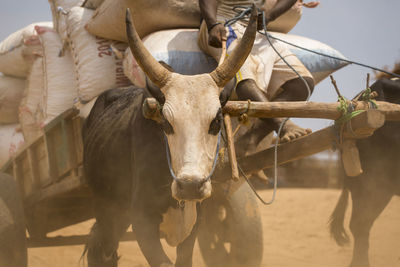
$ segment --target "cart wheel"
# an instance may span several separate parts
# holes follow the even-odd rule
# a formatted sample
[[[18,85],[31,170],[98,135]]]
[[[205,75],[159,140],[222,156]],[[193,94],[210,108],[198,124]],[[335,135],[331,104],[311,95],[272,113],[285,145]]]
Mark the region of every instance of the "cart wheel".
[[[199,247],[207,267],[233,266],[237,267],[241,266],[252,267],[261,266],[263,251],[263,239],[261,218],[257,202],[254,194],[245,182],[232,196],[227,198],[220,195],[214,196],[203,203],[202,214],[202,221],[200,225],[198,236]]]
[[[0,173],[0,267],[8,267],[12,266],[19,267],[27,267],[27,261],[26,230],[25,226],[23,208],[21,198],[17,186],[13,177],[3,173]]]

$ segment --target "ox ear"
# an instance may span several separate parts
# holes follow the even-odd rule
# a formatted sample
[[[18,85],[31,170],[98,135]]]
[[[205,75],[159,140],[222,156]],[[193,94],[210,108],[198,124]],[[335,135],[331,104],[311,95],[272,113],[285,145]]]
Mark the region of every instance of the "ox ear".
[[[146,74],[152,82],[160,88],[164,87],[168,80],[170,79],[171,73],[156,60],[145,47],[140,38],[136,30],[132,21],[131,14],[129,7],[126,11],[126,30],[128,42],[132,53],[138,64]]]
[[[229,57],[225,59],[223,63],[219,66],[210,74],[213,79],[218,86],[219,87],[224,87],[235,75],[239,70],[247,58],[252,49],[255,38],[257,31],[257,10],[254,4],[253,4],[251,13],[251,17],[249,23],[243,36],[241,41],[230,55]]]
[[[143,103],[142,108],[142,112],[143,116],[147,119],[150,119],[156,121],[157,123],[161,123],[163,120],[162,112],[162,108],[159,103],[152,98],[146,98]]]
[[[154,97],[161,106],[164,105],[165,101],[165,97],[164,95],[158,86],[156,85],[146,76],[146,89],[148,90],[152,97]]]
[[[165,101],[165,97],[160,88],[149,79],[147,75],[146,78],[146,87],[150,94],[158,101],[161,106],[164,105]],[[172,67],[166,63],[162,61],[159,61],[159,63],[169,71],[172,72],[174,71]]]

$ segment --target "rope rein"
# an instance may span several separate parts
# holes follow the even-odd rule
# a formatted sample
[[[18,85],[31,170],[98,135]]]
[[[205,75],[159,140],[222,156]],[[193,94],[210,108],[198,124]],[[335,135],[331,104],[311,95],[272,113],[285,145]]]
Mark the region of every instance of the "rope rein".
[[[283,128],[285,124],[290,118],[285,118],[281,123],[278,130],[277,135],[278,137],[275,142],[274,147],[274,180],[273,193],[270,201],[264,201],[260,195],[259,195],[254,187],[250,182],[248,178],[238,163],[238,168],[241,174],[245,179],[248,184],[255,194],[258,199],[265,205],[271,205],[275,201],[277,189],[278,179],[278,153],[279,137]],[[270,39],[268,33],[267,35],[267,30],[265,17],[265,13],[263,10],[262,14],[263,20],[263,27],[264,33],[259,31],[259,33],[263,34],[266,38],[268,42],[275,52],[282,60],[302,81],[305,85],[307,89],[308,95],[306,100],[308,101],[311,95],[311,90],[308,84],[305,80],[285,59],[274,46]],[[251,11],[251,8],[239,6],[234,8],[234,11],[238,12],[238,10],[243,10],[235,17],[225,22],[224,26],[229,26],[241,19],[247,16],[248,17]]]
[[[166,134],[165,133],[163,134],[166,148],[166,153],[169,170],[171,174],[171,175],[175,181],[178,180],[178,179],[175,174],[172,167],[170,151]],[[210,174],[207,176],[206,180],[210,180],[215,170],[217,164],[219,152],[220,151],[221,133],[221,129],[218,134],[218,138],[216,151],[212,167]]]
[[[312,53],[329,58],[337,60],[367,68],[384,73],[390,75],[394,77],[400,78],[400,75],[392,72],[369,65],[355,61],[343,58],[337,57],[320,52],[297,45],[292,43],[273,36],[267,33],[266,26],[267,25],[263,25],[264,27],[263,32],[259,31],[260,34],[266,35],[266,37],[273,39],[292,46],[303,50]],[[227,26],[231,25],[239,20],[243,19],[249,16],[251,12],[251,7],[245,6],[237,6],[232,9],[239,14],[235,17],[226,21],[224,25]],[[263,23],[265,24],[265,16],[263,13]]]
[[[354,61],[333,56],[300,46],[281,39],[270,35],[267,31],[267,27],[265,19],[265,11],[262,12],[263,22],[263,31],[257,31],[261,34],[265,36],[269,44],[286,65],[301,79],[307,88],[308,94],[306,101],[309,101],[311,94],[310,87],[303,77],[286,61],[274,46],[271,40],[272,39],[276,40],[311,53],[351,64],[357,65],[377,71],[382,72],[400,79],[400,75],[375,67]],[[240,173],[245,179],[259,200],[265,205],[269,205],[273,203],[276,197],[278,173],[277,168],[277,164],[279,137],[283,128],[285,123],[290,119],[286,118],[281,124],[277,133],[278,137],[274,145],[274,183],[273,194],[271,200],[267,202],[263,200],[254,187],[250,182],[248,178],[238,163],[238,166]],[[344,98],[337,89],[336,84],[334,84],[338,95],[338,100],[341,104],[338,108],[342,113],[342,117],[335,121],[335,125],[340,126],[342,131],[345,123],[349,121],[356,116],[366,111],[364,110],[354,110],[354,107],[351,102]],[[226,21],[224,25],[229,26],[236,22],[249,16],[252,7],[238,6],[233,9],[238,15],[235,17]],[[368,85],[369,81],[369,77],[368,76],[367,88],[361,96],[362,100],[369,102],[372,106],[372,108],[377,108],[376,102],[371,98],[371,90]]]
[[[329,58],[357,65],[379,71],[395,77],[400,78],[400,75],[381,69],[354,61],[333,56],[309,49],[289,42],[270,35],[267,31],[267,27],[265,19],[265,13],[263,10],[260,14],[263,16],[263,31],[257,31],[261,34],[264,35],[272,48],[275,52],[282,60],[303,82],[307,89],[308,93],[306,101],[309,101],[311,94],[311,90],[308,84],[305,80],[285,59],[276,49],[271,40],[272,39],[282,42],[305,51]],[[258,199],[265,205],[271,205],[276,198],[278,179],[278,153],[279,137],[285,124],[290,118],[285,118],[280,125],[277,134],[278,137],[275,142],[274,147],[274,182],[273,193],[270,201],[264,201],[250,181],[248,177],[239,164],[238,167],[240,173],[248,184]],[[351,102],[344,98],[337,89],[339,105],[338,110],[342,112],[342,117],[335,121],[335,125],[340,125],[343,130],[343,124],[365,111],[366,110],[354,110],[354,107]],[[251,7],[243,6],[237,6],[232,9],[238,14],[234,18],[227,20],[223,25],[227,27],[244,18],[248,18],[251,12]],[[208,181],[215,171],[220,152],[221,129],[218,134],[218,139],[216,151],[211,171],[207,178]],[[166,149],[166,153],[169,170],[174,180],[178,180],[172,168],[170,151],[166,134],[164,132],[164,138]],[[375,109],[377,106],[373,99],[371,99],[371,90],[368,86],[361,97],[365,101],[370,102]],[[241,117],[242,123],[247,121],[246,111]],[[226,144],[227,142],[223,136],[223,138]],[[238,129],[238,128],[234,132],[235,135]]]

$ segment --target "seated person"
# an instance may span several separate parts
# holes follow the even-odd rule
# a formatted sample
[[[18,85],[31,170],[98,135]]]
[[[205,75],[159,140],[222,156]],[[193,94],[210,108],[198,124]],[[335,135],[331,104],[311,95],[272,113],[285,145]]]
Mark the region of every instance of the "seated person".
[[[286,44],[271,39],[273,45],[279,53],[303,78],[302,80],[280,57],[271,46],[265,36],[258,33],[251,53],[237,75],[236,94],[240,100],[263,101],[304,101],[313,90],[314,82],[311,74],[300,61],[289,49]],[[261,1],[253,0],[198,0],[203,19],[200,30],[198,42],[199,47],[207,54],[215,58],[218,63],[221,53],[222,40],[228,38],[227,45],[227,55],[233,49],[244,33],[248,18],[244,18],[227,27],[224,26],[224,22],[235,17],[237,13],[232,9],[236,6],[250,6]],[[279,118],[266,119],[262,118],[256,121],[251,130],[239,140],[239,148],[252,151],[262,139],[274,129],[277,133],[281,122],[285,119]],[[298,0],[278,0],[271,10],[265,10],[265,23],[271,22],[291,8]],[[304,129],[288,120],[281,131],[281,142],[286,142],[310,133],[311,129]],[[262,16],[259,14],[258,28],[263,30]],[[241,155],[239,149],[237,154]]]

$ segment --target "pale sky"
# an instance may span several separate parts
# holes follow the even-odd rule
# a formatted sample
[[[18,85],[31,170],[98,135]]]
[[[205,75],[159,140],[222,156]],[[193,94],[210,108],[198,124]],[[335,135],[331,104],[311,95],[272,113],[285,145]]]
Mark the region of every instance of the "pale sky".
[[[304,9],[302,19],[291,33],[318,40],[327,44],[338,50],[349,59],[378,67],[386,65],[392,66],[395,61],[400,59],[400,21],[399,16],[400,0],[321,0],[320,6],[315,9]],[[11,33],[31,23],[52,20],[48,0],[1,0],[0,19],[0,40],[4,39]],[[343,95],[350,98],[365,87],[365,80],[367,72],[373,72],[365,68],[354,66],[348,66],[333,74]],[[333,88],[327,79],[316,87],[311,101],[335,102],[337,98]],[[305,127],[309,127],[315,130],[330,125],[331,121],[308,119],[306,120],[295,120]]]

